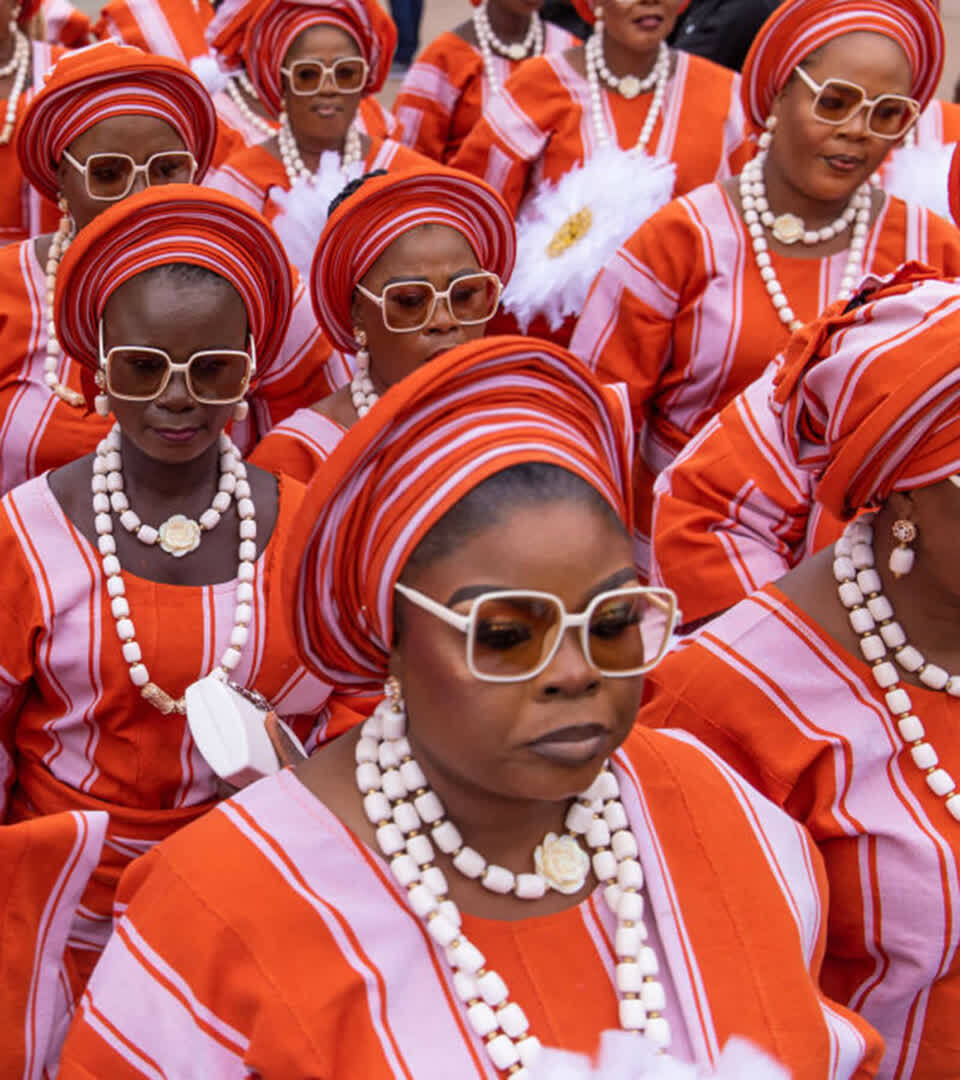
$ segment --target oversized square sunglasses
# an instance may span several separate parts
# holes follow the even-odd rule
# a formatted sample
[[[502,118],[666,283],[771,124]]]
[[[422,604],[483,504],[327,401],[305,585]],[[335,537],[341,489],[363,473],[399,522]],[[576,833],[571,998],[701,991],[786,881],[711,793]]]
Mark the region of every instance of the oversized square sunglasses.
[[[432,319],[438,303],[442,302],[446,304],[452,318],[463,325],[474,325],[486,322],[496,313],[503,286],[499,277],[494,273],[483,271],[461,276],[452,281],[446,290],[439,291],[428,281],[405,281],[388,283],[378,296],[358,283],[356,288],[359,293],[380,307],[385,328],[394,332],[414,332],[426,326]]]
[[[914,99],[902,95],[886,94],[870,99],[863,88],[857,84],[836,78],[829,79],[822,84],[813,79],[803,68],[798,66],[794,71],[814,96],[812,110],[814,117],[823,123],[839,126],[848,122],[863,109],[867,112],[866,127],[871,134],[884,139],[893,140],[903,137],[915,122],[920,112],[920,104]]]

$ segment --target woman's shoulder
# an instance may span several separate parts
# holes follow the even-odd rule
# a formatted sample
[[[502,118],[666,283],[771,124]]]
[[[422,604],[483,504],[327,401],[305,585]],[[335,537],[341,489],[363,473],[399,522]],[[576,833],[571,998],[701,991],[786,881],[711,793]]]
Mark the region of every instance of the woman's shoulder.
[[[472,19],[466,19],[451,30],[440,34],[422,51],[417,61],[440,68],[445,71],[453,78],[460,82],[462,65],[466,64],[472,66],[482,63],[482,57],[478,47]]]
[[[697,85],[698,89],[710,88],[712,93],[719,86],[739,91],[741,80],[739,73],[697,54],[683,52],[678,50],[676,54],[678,58],[678,63],[682,63],[686,66],[689,78]]]
[[[530,58],[519,63],[509,76],[504,87],[516,102],[532,113],[543,111],[560,98],[572,106],[573,100],[564,80],[583,78],[572,67],[563,52],[551,55],[542,55]]]

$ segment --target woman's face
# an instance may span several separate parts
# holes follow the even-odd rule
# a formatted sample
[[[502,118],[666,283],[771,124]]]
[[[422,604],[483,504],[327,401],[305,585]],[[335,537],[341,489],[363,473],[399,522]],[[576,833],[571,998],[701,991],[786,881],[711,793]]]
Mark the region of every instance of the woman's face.
[[[165,121],[160,118],[142,115],[114,116],[99,122],[77,137],[66,149],[77,162],[84,163],[93,154],[121,153],[129,155],[138,164],[144,164],[154,154],[172,151],[182,152],[188,149],[179,134]],[[84,175],[64,158],[58,168],[61,190],[77,228],[82,228],[115,203],[91,198],[87,193]],[[138,174],[129,195],[144,190],[147,184],[143,174]],[[181,176],[175,174],[170,182],[181,180]]]
[[[600,676],[587,662],[576,630],[568,630],[548,667],[532,680],[518,683],[488,683],[472,677],[466,662],[465,635],[397,595],[401,631],[391,659],[391,673],[399,678],[407,707],[409,736],[421,763],[469,790],[505,798],[562,801],[589,786],[603,762],[628,734],[640,703],[643,676],[618,679]],[[581,612],[597,592],[637,583],[629,539],[620,524],[601,509],[568,499],[505,511],[502,519],[461,545],[456,552],[403,575],[403,582],[460,612],[468,612],[470,598],[494,589],[517,588],[549,592],[559,597],[568,612]],[[565,730],[566,741],[536,741]]]
[[[355,293],[353,313],[356,327],[365,331],[373,375],[384,386],[390,386],[438,355],[456,346],[483,337],[486,324],[465,325],[455,321],[446,302],[438,302],[429,322],[418,331],[398,332],[386,329],[379,305],[359,292]],[[440,225],[424,225],[403,234],[389,246],[359,282],[365,288],[378,297],[387,284],[407,282],[429,282],[438,292],[444,291],[458,278],[482,269],[468,241],[455,229]]]
[[[117,288],[108,300],[103,317],[104,351],[121,346],[145,345],[166,351],[174,363],[185,363],[196,351],[218,349],[247,350],[247,316],[241,296],[226,280],[209,278],[177,278],[174,273],[149,273],[136,276]],[[148,457],[163,463],[183,463],[194,460],[212,447],[232,414],[233,406],[200,404],[188,391],[184,373],[172,373],[161,396],[146,402],[110,398],[111,409],[125,436]]]
[[[772,113],[778,120],[769,154],[771,161],[790,184],[809,198],[831,201],[846,199],[875,172],[898,142],[875,136],[868,131],[866,110],[862,110],[843,125],[830,125],[818,120],[812,113],[813,93],[799,78],[793,76],[775,101]],[[910,65],[901,47],[885,36],[865,31],[845,35],[830,42],[803,65],[805,70],[819,85],[834,77],[859,85],[871,99],[886,94],[910,95],[912,80]]]
[[[283,78],[285,106],[291,127],[296,136],[306,140],[315,140],[333,148],[341,145],[353,120],[363,96],[363,92],[343,93],[334,88],[331,76],[324,77],[318,90],[311,94],[296,94],[292,92],[290,79],[285,74]],[[362,58],[364,54],[353,37],[338,27],[327,24],[317,24],[306,29],[297,37],[284,58],[283,67],[290,69],[296,61],[320,61],[329,68],[338,60]]]
[[[645,54],[655,50],[673,29],[684,0],[602,0],[596,7],[603,15],[605,35],[638,54]]]
[[[488,0],[488,8],[493,6],[501,8],[504,11],[514,15],[523,16],[529,16],[538,11],[542,5],[543,0],[492,0],[492,3]]]

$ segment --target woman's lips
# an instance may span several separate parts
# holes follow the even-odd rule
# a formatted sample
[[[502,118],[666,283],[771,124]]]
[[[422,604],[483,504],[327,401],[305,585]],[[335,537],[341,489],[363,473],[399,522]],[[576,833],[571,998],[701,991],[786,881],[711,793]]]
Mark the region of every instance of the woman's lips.
[[[554,762],[569,764],[583,764],[593,759],[605,749],[610,739],[610,731],[598,724],[589,724],[564,727],[548,733],[527,744],[529,749],[538,756]]]
[[[862,159],[852,157],[844,155],[824,156],[824,159],[828,166],[837,171],[847,173],[854,171],[862,167],[863,163]]]
[[[176,443],[181,443],[188,442],[196,436],[201,429],[197,427],[191,427],[189,428],[153,428],[155,434],[165,441]]]

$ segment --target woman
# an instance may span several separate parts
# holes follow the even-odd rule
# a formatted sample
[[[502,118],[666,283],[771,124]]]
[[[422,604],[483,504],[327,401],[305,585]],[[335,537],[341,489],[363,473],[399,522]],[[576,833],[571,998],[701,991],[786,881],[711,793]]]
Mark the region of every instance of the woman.
[[[410,68],[394,104],[394,112],[403,127],[403,142],[424,155],[440,162],[450,161],[483,114],[485,104],[498,94],[507,79],[524,60],[544,54],[561,53],[580,44],[571,33],[539,17],[540,0],[473,0],[476,7],[470,19],[433,40]]]
[[[502,199],[489,186],[463,173],[436,164],[366,179],[333,210],[318,244],[310,276],[314,310],[326,336],[345,354],[357,354],[351,381],[321,401],[298,410],[263,439],[250,460],[308,483],[339,440],[390,386],[453,347],[482,336],[497,306],[502,285],[509,281],[515,252],[514,223]]]
[[[670,50],[664,42],[684,4],[679,0],[665,0],[654,7],[644,0],[600,0],[595,4],[581,3],[578,9],[597,21],[586,45],[526,62],[509,79],[450,163],[483,178],[501,192],[518,217],[518,266],[504,308],[521,326],[566,344],[591,282],[611,254],[651,214],[676,195],[737,172],[750,155],[738,93],[738,76],[705,60]]]
[[[245,32],[250,17],[260,6],[259,0],[223,0],[205,33],[211,56],[192,61],[194,69],[205,82],[212,95],[220,122],[234,133],[240,148],[247,148],[276,136],[279,126],[276,116],[264,102],[248,76],[245,52]],[[364,96],[360,102],[355,119],[358,130],[363,134],[379,138],[395,137],[399,131],[398,123],[373,96]]]
[[[0,107],[4,112],[3,122],[0,126],[0,246],[15,243],[55,227],[57,218],[56,205],[33,191],[21,172],[16,153],[15,139],[25,106],[32,94],[43,86],[45,76],[64,49],[28,38],[24,28],[40,8],[40,0],[29,0],[22,4],[9,0],[0,0]]]
[[[956,914],[960,907],[960,804],[952,777],[960,776],[960,744],[955,683],[945,672],[956,668],[955,614],[959,589],[954,545],[960,442],[957,428],[955,342],[960,316],[955,282],[904,274],[848,314],[832,313],[815,326],[805,358],[785,372],[775,392],[785,437],[797,462],[813,476],[816,497],[833,514],[851,523],[843,538],[713,622],[656,673],[657,695],[641,719],[691,730],[810,829],[827,862],[832,903],[823,984],[827,993],[856,1009],[881,1032],[887,1047],[880,1076],[943,1080],[955,1076],[960,1047],[956,1024],[960,967]]]
[[[315,236],[324,221],[326,207],[345,182],[367,171],[415,164],[420,157],[391,141],[362,133],[357,118],[362,99],[380,90],[388,74],[396,38],[396,28],[376,0],[262,0],[247,17],[241,56],[257,93],[280,122],[276,136],[232,155],[207,183],[244,199],[270,219],[294,205],[286,194],[291,188],[318,211]]]
[[[0,285],[7,319],[0,332],[0,492],[52,468],[95,448],[110,426],[104,420],[86,415],[79,367],[50,332],[52,295],[56,287],[59,264],[75,233],[124,196],[145,186],[202,179],[209,164],[218,127],[209,97],[188,68],[176,61],[147,55],[132,47],[103,43],[62,58],[24,116],[17,148],[25,177],[48,199],[60,201],[63,214],[57,234],[41,236],[0,253]],[[251,419],[234,425],[233,436],[245,450],[274,423],[291,413],[306,392],[319,397],[333,388],[324,369],[332,354],[313,319],[305,289],[296,283],[294,313],[279,361],[257,385]]]
[[[323,730],[318,720],[329,689],[297,663],[278,592],[290,531],[302,502],[302,486],[246,465],[223,429],[246,391],[277,360],[292,307],[293,285],[281,247],[266,222],[232,197],[189,185],[169,185],[132,196],[106,211],[80,233],[63,261],[55,302],[57,335],[84,371],[84,387],[114,414],[115,424],[96,451],[14,489],[0,503],[0,547],[4,566],[3,695],[0,738],[14,765],[3,786],[4,820],[12,824],[66,811],[105,811],[110,815],[102,856],[76,908],[60,909],[57,918],[70,926],[60,976],[77,996],[110,930],[114,885],[130,860],[212,806],[218,791],[217,778],[192,741],[182,698],[187,685],[212,672],[262,694],[312,742]],[[21,956],[21,975],[30,981],[33,953]]]
[[[689,439],[739,391],[758,377],[795,328],[816,316],[834,298],[848,299],[865,272],[888,273],[908,259],[920,258],[948,274],[957,268],[958,232],[934,216],[871,188],[868,180],[935,91],[943,63],[943,30],[929,0],[789,0],[776,9],[755,40],[743,71],[743,101],[757,127],[766,128],[759,155],[737,179],[703,188],[669,205],[643,226],[611,260],[595,282],[570,347],[605,378],[628,382],[639,438],[638,533],[649,536],[651,484]]]
[[[680,1057],[707,1063],[732,1033],[742,1033],[781,1059],[796,1079],[871,1075],[880,1049],[866,1025],[819,998],[808,973],[820,951],[819,865],[801,831],[684,738],[631,730],[646,668],[666,649],[673,613],[671,595],[638,588],[628,534],[629,422],[619,394],[606,390],[568,354],[546,343],[497,337],[455,349],[393,387],[344,439],[311,489],[302,516],[303,565],[289,583],[296,635],[308,664],[345,694],[368,692],[391,676],[375,719],[322,749],[303,765],[257,785],[183,837],[138,863],[123,884],[124,918],[85,997],[64,1053],[62,1077],[113,1075],[177,1074],[182,1061],[202,1075],[447,1078],[508,1075],[525,1080],[540,1042],[590,1052],[605,1028],[639,1030]],[[591,629],[574,635],[555,632],[561,612],[569,619]],[[401,849],[415,822],[403,807],[433,823]],[[416,805],[402,799],[395,779],[414,785]],[[776,868],[760,845],[776,838]],[[533,648],[516,642],[525,632],[537,637]]]

